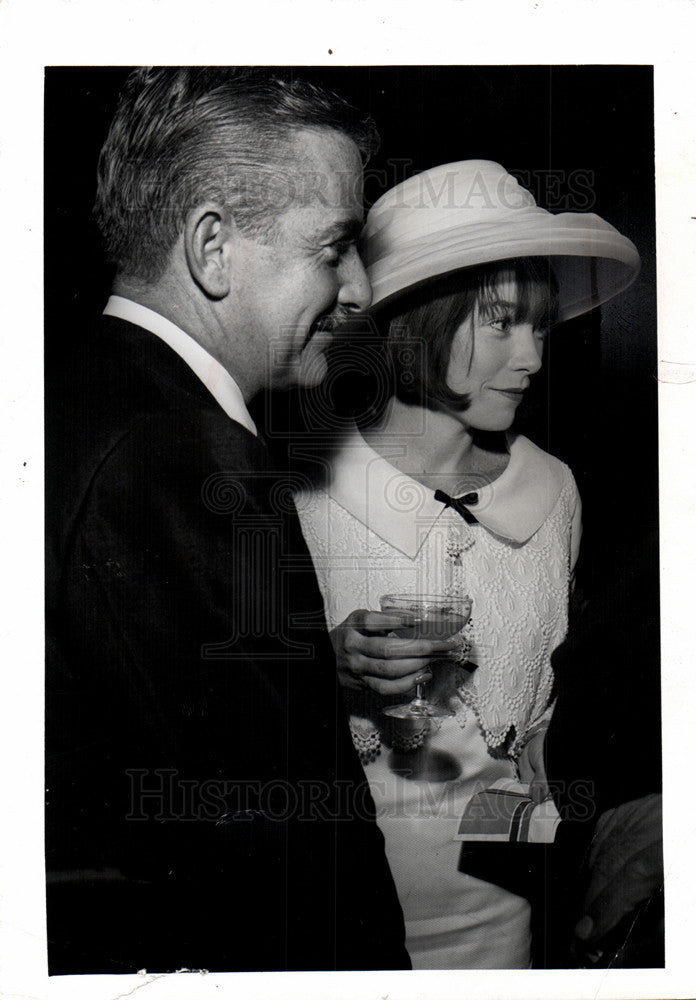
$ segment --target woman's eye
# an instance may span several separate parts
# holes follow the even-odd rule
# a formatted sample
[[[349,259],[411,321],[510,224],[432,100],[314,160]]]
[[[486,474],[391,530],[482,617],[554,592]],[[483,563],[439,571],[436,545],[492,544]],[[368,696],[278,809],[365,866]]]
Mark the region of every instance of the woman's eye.
[[[498,318],[494,318],[489,321],[489,326],[498,332],[507,333],[511,329],[512,321],[510,317],[500,317]]]

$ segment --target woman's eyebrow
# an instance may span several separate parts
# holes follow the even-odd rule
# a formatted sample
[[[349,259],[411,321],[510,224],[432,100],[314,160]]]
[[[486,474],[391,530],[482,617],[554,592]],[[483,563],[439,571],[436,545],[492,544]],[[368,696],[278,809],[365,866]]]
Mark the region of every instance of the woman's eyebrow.
[[[480,308],[482,312],[485,312],[497,309],[510,310],[517,310],[517,303],[512,302],[502,299],[497,298],[490,301],[486,301],[481,304]]]
[[[507,299],[495,299],[491,302],[486,303],[489,309],[517,309],[517,302],[508,302]]]

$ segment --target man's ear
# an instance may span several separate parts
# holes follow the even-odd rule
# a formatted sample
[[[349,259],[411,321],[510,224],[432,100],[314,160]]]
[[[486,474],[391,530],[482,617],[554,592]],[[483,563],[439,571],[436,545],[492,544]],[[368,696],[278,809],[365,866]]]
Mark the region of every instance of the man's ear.
[[[211,202],[201,205],[190,211],[187,217],[184,230],[184,247],[189,271],[196,282],[212,299],[222,299],[229,293],[231,284],[230,271],[231,243],[235,238],[236,228],[230,213],[218,203]]]

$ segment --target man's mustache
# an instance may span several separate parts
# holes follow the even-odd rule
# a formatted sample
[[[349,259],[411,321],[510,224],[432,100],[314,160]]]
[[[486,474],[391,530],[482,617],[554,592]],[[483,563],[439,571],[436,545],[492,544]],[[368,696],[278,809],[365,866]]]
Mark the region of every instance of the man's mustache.
[[[307,335],[304,346],[306,346],[317,333],[327,332],[331,333],[339,329],[348,322],[352,315],[348,310],[342,309],[337,309],[330,313],[318,317],[312,324]]]

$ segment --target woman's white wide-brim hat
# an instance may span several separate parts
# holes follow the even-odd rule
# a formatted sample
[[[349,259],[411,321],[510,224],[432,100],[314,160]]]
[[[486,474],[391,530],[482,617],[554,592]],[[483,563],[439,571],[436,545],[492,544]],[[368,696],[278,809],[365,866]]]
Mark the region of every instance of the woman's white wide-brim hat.
[[[625,290],[637,277],[641,262],[634,244],[597,215],[589,213],[551,213],[538,206],[533,197],[500,165],[490,161],[468,160],[439,166],[414,176],[388,191],[371,207],[361,239],[361,252],[373,290],[373,307],[431,279],[462,268],[519,257],[550,256],[559,285],[559,320],[566,320],[582,314]]]

